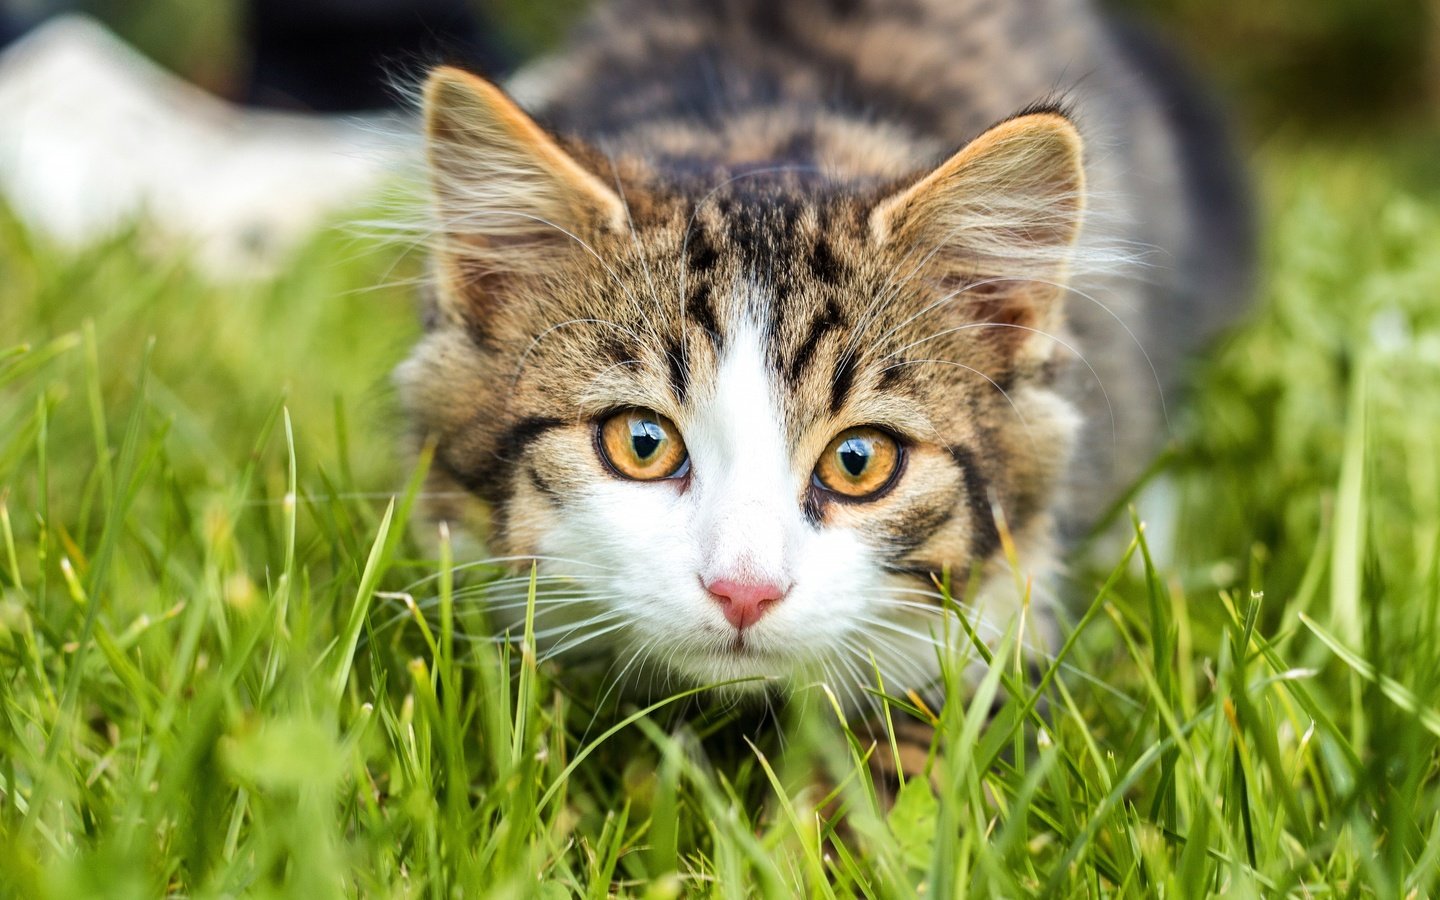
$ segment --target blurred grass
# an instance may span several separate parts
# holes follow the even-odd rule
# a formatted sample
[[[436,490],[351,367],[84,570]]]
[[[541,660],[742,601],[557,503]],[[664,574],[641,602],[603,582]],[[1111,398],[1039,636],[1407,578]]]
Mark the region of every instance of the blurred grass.
[[[1060,666],[1035,685],[1014,652],[1000,651],[979,689],[942,711],[934,788],[912,779],[886,815],[857,763],[872,737],[843,731],[824,696],[810,696],[785,715],[786,752],[763,740],[753,752],[724,721],[623,707],[591,727],[591,711],[524,648],[489,644],[480,611],[416,545],[388,373],[416,334],[410,286],[420,264],[391,246],[337,228],[318,236],[269,281],[217,285],[138,227],[83,251],[55,248],[0,210],[0,895],[9,896],[836,896],[1032,896],[1257,895],[1432,896],[1440,891],[1440,273],[1440,187],[1435,134],[1414,117],[1379,108],[1371,129],[1317,139],[1290,121],[1275,120],[1255,158],[1267,209],[1265,290],[1251,320],[1199,367],[1169,468],[1183,509],[1174,560],[1146,568],[1115,557],[1076,577],[1080,629]],[[842,787],[839,806],[816,802],[814,766]],[[405,595],[433,603],[426,618],[408,612]],[[1175,1],[1173,15],[1204,18],[1204,9]]]

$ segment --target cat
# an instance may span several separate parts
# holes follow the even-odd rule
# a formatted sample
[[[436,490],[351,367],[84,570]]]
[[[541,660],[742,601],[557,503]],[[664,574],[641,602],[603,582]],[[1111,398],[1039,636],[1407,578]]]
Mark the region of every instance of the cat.
[[[434,69],[424,87],[424,129],[438,235],[424,337],[395,375],[417,445],[433,441],[429,512],[515,568],[490,594],[498,616],[522,609],[532,560],[537,566],[539,632],[556,652],[602,647],[626,670],[689,685],[749,679],[740,689],[826,677],[854,701],[879,670],[894,691],[934,689],[940,578],[976,585],[963,612],[987,638],[1003,633],[1028,600],[1038,623],[1067,545],[1136,477],[1164,437],[1163,392],[1176,386],[1183,361],[1244,307],[1252,242],[1244,185],[1217,120],[1168,53],[1139,32],[1107,21],[1085,0],[620,0],[597,9],[568,46],[501,87],[452,66]]]

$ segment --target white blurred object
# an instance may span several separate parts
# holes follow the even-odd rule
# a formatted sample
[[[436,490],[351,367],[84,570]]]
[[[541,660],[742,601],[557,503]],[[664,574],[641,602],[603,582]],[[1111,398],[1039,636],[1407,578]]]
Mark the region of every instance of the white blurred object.
[[[22,220],[66,243],[83,245],[140,216],[165,238],[195,251],[203,264],[224,275],[262,274],[273,268],[287,250],[310,234],[328,213],[364,201],[403,155],[399,140],[382,132],[395,129],[384,116],[365,119],[254,111],[231,105],[165,72],[90,18],[73,15],[52,19],[0,53],[0,189]]]

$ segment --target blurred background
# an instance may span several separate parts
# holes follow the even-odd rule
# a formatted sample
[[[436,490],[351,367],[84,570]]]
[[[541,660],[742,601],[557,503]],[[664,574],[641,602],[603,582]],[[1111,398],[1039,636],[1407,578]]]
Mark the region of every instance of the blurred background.
[[[439,54],[465,59],[490,73],[501,72],[554,44],[587,5],[584,0],[208,0],[7,0],[0,4],[0,37],[12,38],[49,15],[66,10],[91,14],[166,68],[223,97],[271,105],[329,110],[359,109],[385,103],[385,68],[403,67]],[[1257,139],[1284,127],[1336,133],[1440,119],[1440,0],[1107,0],[1110,7],[1148,19],[1169,32],[1233,99]],[[329,91],[301,86],[303,74],[330,73]]]

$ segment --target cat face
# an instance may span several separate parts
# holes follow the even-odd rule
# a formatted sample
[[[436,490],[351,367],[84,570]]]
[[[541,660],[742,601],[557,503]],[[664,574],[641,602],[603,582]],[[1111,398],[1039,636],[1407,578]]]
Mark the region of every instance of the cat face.
[[[977,572],[989,627],[1019,603],[1000,553],[1003,535],[1042,557],[1055,476],[1064,464],[1076,420],[1052,389],[1065,258],[1079,226],[1082,183],[1078,137],[1063,116],[1049,111],[1016,118],[991,130],[934,170],[895,182],[841,178],[757,161],[718,173],[675,175],[633,157],[612,159],[549,136],[488,82],[440,69],[427,87],[427,123],[436,202],[444,236],[435,260],[437,298],[427,335],[397,376],[418,437],[436,443],[430,487],[433,515],[469,529],[493,557],[540,561],[539,623],[560,647],[604,644],[632,663],[701,683],[751,677],[793,679],[819,674],[868,682],[877,663],[891,685],[922,688],[935,671],[932,638],[940,629],[934,579],[949,572],[960,585]]]

